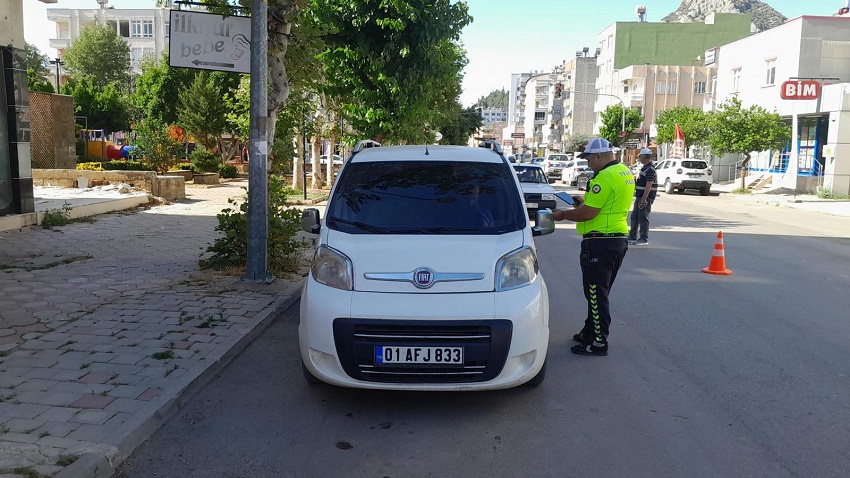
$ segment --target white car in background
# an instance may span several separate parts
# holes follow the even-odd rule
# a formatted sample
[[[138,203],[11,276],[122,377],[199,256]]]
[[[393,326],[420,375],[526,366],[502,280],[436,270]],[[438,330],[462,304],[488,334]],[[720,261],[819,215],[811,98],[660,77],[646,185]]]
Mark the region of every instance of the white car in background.
[[[561,180],[564,184],[571,185],[576,185],[577,176],[583,172],[591,170],[588,164],[588,161],[584,159],[574,159],[576,160],[569,161],[564,168],[561,175]]]
[[[684,158],[671,158],[666,160],[660,161],[656,169],[659,185],[667,194],[671,194],[675,191],[681,193],[688,189],[697,189],[703,197],[708,195],[713,181],[712,171],[705,160]]]
[[[539,164],[543,169],[544,174],[548,177],[558,179],[560,178],[563,169],[569,160],[569,156],[565,154],[554,153],[546,156],[544,160]]]
[[[515,164],[513,167],[520,182],[527,210],[531,215],[542,209],[556,209],[555,192],[541,167],[537,165],[527,164]]]

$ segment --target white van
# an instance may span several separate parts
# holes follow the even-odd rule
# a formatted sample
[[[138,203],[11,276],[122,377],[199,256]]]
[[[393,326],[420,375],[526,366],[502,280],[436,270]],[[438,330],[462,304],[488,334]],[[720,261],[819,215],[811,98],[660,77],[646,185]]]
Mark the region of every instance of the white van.
[[[367,147],[360,143],[344,165],[331,194],[324,219],[317,209],[306,209],[302,216],[302,229],[318,235],[317,247],[301,299],[299,340],[306,381],[361,388],[407,390],[479,390],[509,388],[528,382],[539,384],[544,379],[549,333],[549,307],[547,287],[539,271],[533,236],[552,233],[555,225],[549,210],[538,212],[535,227],[530,226],[518,179],[497,143],[485,148],[454,146],[413,146]]]

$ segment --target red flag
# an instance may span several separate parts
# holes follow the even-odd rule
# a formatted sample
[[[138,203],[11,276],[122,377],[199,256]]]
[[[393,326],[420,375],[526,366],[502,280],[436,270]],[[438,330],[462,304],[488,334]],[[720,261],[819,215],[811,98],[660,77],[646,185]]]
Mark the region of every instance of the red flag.
[[[675,135],[673,148],[672,157],[681,158],[686,158],[686,151],[685,136],[682,130],[677,123],[675,126]]]

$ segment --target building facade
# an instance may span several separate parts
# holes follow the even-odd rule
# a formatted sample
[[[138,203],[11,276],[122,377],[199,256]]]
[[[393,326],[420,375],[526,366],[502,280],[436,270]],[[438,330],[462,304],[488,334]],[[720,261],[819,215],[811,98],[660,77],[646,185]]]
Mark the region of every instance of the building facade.
[[[63,58],[65,51],[80,35],[86,27],[97,24],[106,25],[115,30],[116,34],[127,42],[130,49],[131,68],[138,73],[141,60],[146,56],[160,58],[163,52],[167,51],[170,31],[169,17],[170,7],[164,7],[148,9],[114,9],[103,5],[104,8],[94,9],[47,9],[47,19],[55,23],[55,37],[49,40],[51,47],[56,49],[58,58]]]
[[[594,110],[596,115],[594,131],[598,131],[601,126],[601,114],[610,105],[617,104],[622,100],[627,108],[632,105],[646,109],[642,100],[633,88],[642,84],[645,97],[652,87],[660,88],[661,81],[665,82],[665,92],[656,94],[652,118],[662,107],[669,108],[685,103],[674,103],[680,98],[690,98],[688,92],[694,83],[705,81],[708,90],[710,81],[708,70],[695,68],[703,66],[703,56],[708,49],[744,38],[750,35],[752,15],[748,14],[717,13],[707,17],[704,23],[679,23],[615,22],[598,35],[598,53],[597,57],[598,74],[595,86],[597,97]],[[683,72],[687,81],[681,85],[679,79]],[[643,125],[642,130],[647,133],[649,126]],[[650,70],[655,77],[649,81]],[[672,80],[674,90],[669,90]],[[621,71],[632,67],[630,71]]]
[[[483,123],[506,122],[508,117],[508,112],[504,110],[500,109],[492,108],[480,108],[479,112],[482,119]]]
[[[559,79],[562,83],[564,108],[563,132],[565,142],[567,136],[575,134],[592,134],[595,122],[594,104],[596,99],[595,84],[598,73],[597,61],[595,57],[578,56],[578,52],[576,58],[564,63],[562,67],[563,73]]]
[[[813,185],[822,185],[836,193],[847,194],[850,190],[850,16],[803,16],[789,21],[773,29],[718,47],[713,55],[717,63],[716,96],[707,104],[707,109],[716,107],[732,97],[737,97],[744,107],[759,105],[770,111],[777,111],[789,124],[793,124],[791,145],[784,151],[762,152],[754,155],[750,165],[753,169],[774,175],[785,186],[811,190]],[[791,80],[815,80],[823,87],[817,99],[782,99],[782,83]]]

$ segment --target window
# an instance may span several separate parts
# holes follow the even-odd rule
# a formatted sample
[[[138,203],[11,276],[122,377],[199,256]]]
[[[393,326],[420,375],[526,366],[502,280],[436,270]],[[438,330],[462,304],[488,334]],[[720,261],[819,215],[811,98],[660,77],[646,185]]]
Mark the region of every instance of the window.
[[[142,37],[142,22],[139,20],[134,20],[130,22],[130,36],[133,37]]]
[[[737,68],[732,70],[732,92],[734,93],[739,92],[741,75],[741,68]]]
[[[130,37],[130,25],[129,21],[125,20],[121,20],[119,23],[119,35],[124,38],[126,38]]]
[[[706,92],[706,82],[704,81],[696,81],[694,84],[694,94],[699,94],[697,95],[705,94]]]
[[[665,92],[666,82],[662,81],[660,81],[656,83],[656,94],[664,94]]]
[[[668,94],[672,95],[677,94],[677,83],[674,79],[674,81],[669,81],[668,84]]]
[[[765,85],[775,85],[776,62],[774,58],[773,60],[769,60],[765,62],[766,66],[766,78]]]
[[[143,48],[132,48],[130,51],[130,55],[131,67],[137,67],[143,55]]]
[[[142,36],[146,38],[152,38],[154,33],[154,25],[152,20],[143,20],[142,23]]]
[[[545,112],[535,112],[534,120],[544,120],[545,118]]]

